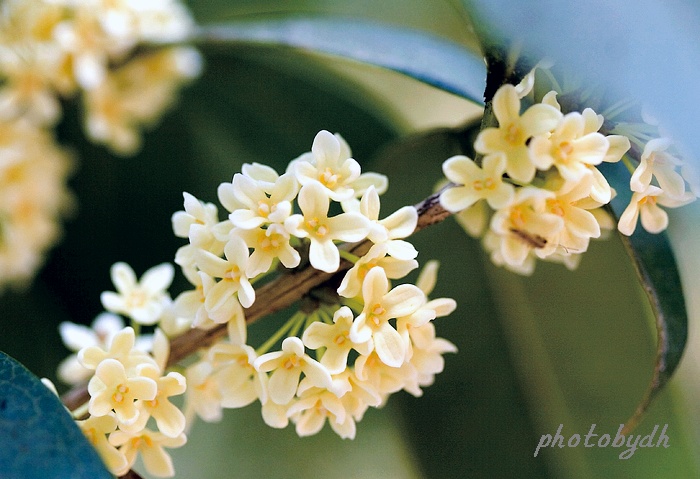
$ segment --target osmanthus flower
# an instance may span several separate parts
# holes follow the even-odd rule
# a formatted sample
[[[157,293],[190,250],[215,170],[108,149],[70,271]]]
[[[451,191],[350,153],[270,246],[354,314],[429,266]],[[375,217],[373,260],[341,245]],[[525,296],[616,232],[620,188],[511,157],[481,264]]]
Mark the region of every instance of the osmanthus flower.
[[[648,185],[643,192],[634,192],[631,199],[630,203],[619,218],[618,229],[623,235],[630,236],[634,231],[641,216],[641,222],[644,229],[651,233],[659,233],[667,228],[668,224],[668,215],[659,205],[672,208],[685,205],[695,200],[695,196],[687,191],[682,199],[674,198],[667,196],[661,188],[652,185]]]
[[[589,173],[587,165],[597,165],[603,161],[609,149],[609,141],[605,136],[597,132],[585,132],[586,123],[582,114],[577,112],[572,112],[565,115],[559,125],[548,135],[534,136],[529,145],[530,158],[537,168],[545,171],[554,165],[563,178],[569,181],[580,181],[583,176]]]
[[[432,260],[427,262],[421,271],[415,285],[425,294],[426,302],[419,307],[417,311],[408,316],[397,318],[397,329],[404,339],[405,343],[408,345],[406,357],[407,362],[411,360],[413,356],[414,344],[413,332],[421,329],[433,319],[447,316],[453,312],[457,306],[456,301],[450,298],[443,298],[429,299],[428,297],[434,288],[437,280],[437,275],[439,264],[436,260]]]
[[[129,468],[128,462],[124,453],[118,449],[108,441],[107,436],[117,430],[118,421],[112,412],[103,416],[91,416],[84,420],[76,421],[76,422],[88,440],[96,450],[110,472],[118,476],[125,474]]]
[[[157,368],[157,364],[151,356],[145,352],[140,350],[136,346],[136,336],[133,328],[129,327],[125,327],[120,331],[113,335],[106,349],[102,344],[98,344],[84,347],[78,352],[78,360],[84,367],[94,371],[103,360],[110,359],[114,359],[122,363],[127,370],[132,371],[138,366],[144,363],[148,363]]]
[[[227,243],[224,249],[225,259],[206,251],[200,250],[195,261],[200,270],[210,276],[221,279],[206,293],[205,306],[210,315],[215,315],[221,311],[233,312],[236,308],[230,308],[231,302],[236,295],[242,306],[247,308],[251,306],[255,300],[255,292],[246,274],[249,257],[248,247],[241,238],[234,236]]]
[[[349,307],[343,306],[336,311],[333,317],[333,325],[318,321],[311,324],[303,333],[302,341],[307,348],[314,350],[326,348],[319,362],[332,374],[338,374],[346,369],[349,352],[354,349],[360,354],[369,354],[373,348],[371,338],[359,344],[354,342],[350,339],[350,329],[355,318]]]
[[[236,229],[235,234],[243,239],[249,248],[255,249],[249,259],[246,274],[248,277],[253,278],[259,274],[266,272],[270,269],[275,259],[278,259],[287,268],[293,268],[299,265],[301,258],[298,251],[290,245],[290,234],[282,224],[269,224],[266,229],[258,228],[247,230]]]
[[[379,217],[380,209],[380,199],[376,189],[372,184],[362,196],[357,210],[347,208],[353,208],[354,203],[343,203],[344,211],[358,211],[372,222],[370,231],[367,238],[375,244],[387,244],[387,252],[390,256],[402,260],[413,260],[418,253],[411,243],[402,240],[413,233],[416,227],[418,218],[417,210],[412,206],[404,206],[381,221]]]
[[[197,362],[187,367],[185,373],[187,388],[186,392],[184,412],[187,424],[191,424],[195,415],[207,422],[219,422],[223,416],[222,405],[221,385],[213,376],[215,369],[213,365],[206,357]]]
[[[4,79],[3,85],[0,89],[0,117],[7,119],[24,118],[38,127],[54,124],[60,118],[61,108],[53,84],[54,73],[61,68],[63,56],[59,50],[46,45],[32,42],[26,42],[18,45],[5,45],[0,48],[0,77]]]
[[[369,186],[374,185],[380,194],[386,190],[388,183],[385,176],[374,173],[367,173],[361,174],[361,168],[358,162],[352,158],[350,148],[340,135],[334,135],[322,129],[316,136],[313,142],[311,152],[304,154],[289,164],[288,171],[293,172],[302,186],[313,183],[321,185],[328,197],[338,202],[361,196]]]
[[[72,159],[61,149],[48,131],[39,129],[25,121],[6,121],[0,119],[0,158],[0,229],[2,233],[0,248],[0,290],[8,285],[21,285],[29,282],[42,262],[47,249],[55,243],[61,234],[60,218],[70,211],[74,200],[67,188],[66,182],[71,170]]]
[[[412,354],[409,362],[414,367],[417,374],[417,382],[419,386],[429,386],[433,384],[435,375],[442,372],[444,368],[444,360],[443,355],[446,353],[456,353],[457,349],[455,345],[446,339],[436,337],[434,324],[430,322],[416,328],[410,328],[409,332],[412,344]]]
[[[347,390],[341,397],[342,402],[348,414],[352,416],[356,421],[360,421],[369,407],[380,407],[383,402],[383,395],[368,381],[360,380],[356,374],[354,368],[348,368],[340,374],[334,376],[334,382],[347,382]]]
[[[258,356],[250,345],[227,342],[221,342],[214,345],[208,350],[207,357],[216,370],[213,374],[213,379],[217,384],[222,408],[240,408],[252,403],[257,399],[266,397],[266,374],[258,372],[253,365]]]
[[[339,295],[348,298],[353,298],[359,295],[361,292],[363,282],[368,272],[373,268],[377,266],[381,267],[385,272],[388,279],[399,279],[404,277],[413,270],[418,267],[418,262],[413,259],[399,259],[388,255],[389,253],[389,247],[387,243],[374,244],[367,253],[357,260],[351,269],[347,271],[337,291]]]
[[[520,100],[514,86],[507,84],[499,88],[492,101],[493,112],[499,124],[498,128],[487,128],[481,131],[477,137],[474,146],[477,152],[484,154],[503,153],[506,157],[506,173],[516,181],[528,183],[534,178],[536,168],[530,158],[527,143],[530,138],[547,133],[557,127],[562,116],[561,112],[550,105],[540,103],[532,105],[520,116]]]
[[[85,113],[85,130],[88,137],[94,142],[106,145],[119,155],[132,155],[141,145],[140,127],[153,124],[175,99],[176,93],[183,84],[198,76],[201,66],[201,60],[196,50],[185,48],[172,48],[140,55],[118,68],[104,72],[95,85],[86,88],[83,98]]]
[[[508,264],[515,267],[523,264],[530,253],[535,249],[546,247],[549,242],[564,226],[564,220],[559,216],[546,211],[546,200],[556,198],[553,192],[529,186],[520,188],[516,193],[512,203],[507,207],[496,211],[491,221],[491,230],[501,237],[498,249],[503,261]]]
[[[656,138],[647,143],[641,156],[640,163],[632,175],[630,182],[631,189],[635,192],[642,192],[652,183],[652,177],[656,178],[658,185],[667,197],[671,198],[682,199],[685,194],[685,181],[682,175],[675,168],[682,166],[682,161],[669,153],[667,151],[671,144],[671,140],[667,138]]]
[[[97,347],[103,349],[107,349],[113,338],[117,333],[124,329],[124,320],[119,316],[111,313],[103,312],[96,317],[90,327],[69,322],[62,322],[59,326],[59,332],[63,341],[67,348],[77,353],[69,356],[60,363],[57,374],[62,381],[69,384],[77,384],[90,377],[93,370],[84,367],[79,363],[77,352],[86,347]],[[141,335],[135,339],[134,348],[143,352],[150,351],[152,343],[152,335]]]
[[[299,399],[289,407],[287,414],[295,424],[297,434],[301,437],[313,435],[319,432],[327,420],[332,429],[342,438],[354,439],[356,431],[355,422],[351,414],[347,412],[341,399],[333,393],[326,389],[313,386],[311,382],[304,379],[299,385]]]
[[[533,274],[535,269],[537,257],[532,249],[528,251],[522,263],[510,263],[505,260],[502,251],[502,244],[508,237],[504,235],[500,235],[489,229],[484,235],[482,239],[482,243],[485,250],[490,253],[490,258],[493,264],[499,267],[503,267],[512,272],[525,276],[529,276]]]
[[[368,236],[370,229],[370,221],[359,213],[345,213],[332,217],[328,217],[330,203],[326,188],[315,182],[311,182],[301,188],[298,197],[298,202],[303,214],[296,214],[289,217],[285,222],[285,227],[290,234],[302,238],[309,238],[310,242],[309,255],[309,261],[314,268],[327,272],[336,272],[340,263],[340,255],[334,240],[350,242],[357,242]]]
[[[491,212],[485,201],[478,201],[471,206],[454,214],[455,219],[457,222],[468,235],[474,238],[480,237],[483,233],[488,223]]]
[[[177,437],[184,431],[186,424],[186,419],[182,411],[168,400],[169,397],[183,394],[187,390],[185,377],[177,372],[170,372],[162,377],[159,370],[149,368],[141,369],[141,374],[154,380],[157,386],[157,392],[153,399],[137,399],[135,405],[139,412],[137,421],[131,426],[124,427],[120,426],[122,430],[134,432],[143,430],[151,417],[155,420],[158,430],[168,437]]]
[[[175,474],[171,458],[164,448],[177,448],[185,444],[187,440],[185,434],[181,434],[176,437],[169,437],[160,432],[155,432],[145,429],[135,433],[131,433],[120,430],[113,432],[109,437],[109,442],[120,450],[126,457],[128,466],[127,470],[133,466],[139,452],[146,470],[152,475],[158,477],[171,477]]]
[[[103,306],[110,312],[122,314],[129,317],[139,324],[148,325],[156,324],[164,310],[164,304],[170,299],[167,290],[173,280],[174,272],[173,266],[167,262],[147,270],[138,282],[134,272],[128,264],[119,261],[111,267],[111,278],[118,292],[103,292],[100,298]]]
[[[186,269],[182,268],[186,277],[195,288],[190,290],[184,291],[175,298],[173,308],[177,317],[187,319],[193,328],[208,329],[218,324],[209,314],[205,306],[206,293],[216,284],[215,280],[204,272],[195,272],[191,273]],[[219,322],[225,322],[231,317],[228,313],[216,317],[224,320]],[[242,310],[237,300],[234,305],[236,313],[242,314]]]
[[[183,191],[184,203],[184,211],[178,211],[173,214],[171,219],[173,231],[176,237],[191,239],[196,238],[195,244],[198,247],[209,250],[215,253],[220,253],[217,248],[212,248],[212,244],[216,241],[211,229],[219,223],[218,212],[216,205],[209,203],[202,202],[189,193]]]
[[[387,365],[384,361],[380,359],[376,351],[374,351],[368,355],[362,355],[357,358],[354,365],[355,374],[360,383],[363,384],[366,390],[375,391],[381,398],[380,406],[385,402],[388,396],[403,389],[410,384],[417,384],[417,371],[408,363],[404,363],[399,367],[394,367]]]
[[[514,187],[510,184],[503,182],[503,175],[506,169],[507,159],[503,153],[489,154],[483,160],[483,169],[468,157],[461,155],[451,157],[443,163],[442,168],[445,175],[449,180],[457,185],[446,190],[440,195],[440,204],[448,211],[455,213],[471,207],[478,201],[484,199],[494,209],[504,208],[514,197]]]
[[[554,235],[549,238],[547,244],[535,250],[538,257],[545,257],[563,248],[565,252],[583,253],[587,250],[590,239],[600,237],[601,229],[597,219],[589,210],[598,208],[602,205],[589,197],[593,182],[593,175],[585,175],[582,179],[576,182],[567,182],[555,193],[556,197],[545,199],[545,210],[563,219],[563,227]]]
[[[92,416],[104,416],[113,410],[120,424],[127,426],[135,424],[139,417],[139,411],[135,404],[136,399],[151,400],[155,399],[157,392],[157,383],[151,378],[151,374],[142,375],[145,369],[151,368],[158,372],[156,367],[149,363],[145,363],[136,367],[135,375],[128,375],[124,365],[117,360],[108,358],[102,361],[97,367],[94,375],[88,383],[88,391],[91,397],[89,403],[89,411]]]
[[[271,401],[279,405],[286,405],[293,399],[297,392],[297,390],[302,372],[312,385],[330,390],[332,386],[332,379],[328,370],[317,361],[306,354],[302,340],[296,337],[288,337],[282,343],[282,350],[267,353],[262,355],[255,360],[254,365],[257,370],[264,373],[271,372],[268,383],[268,394]]]
[[[291,201],[296,197],[299,187],[295,178],[292,174],[288,173],[279,177],[270,188],[242,174],[236,174],[233,179],[233,191],[236,198],[243,206],[230,213],[229,218],[234,226],[244,229],[253,229],[269,223],[282,223],[290,216],[292,209]]]
[[[397,368],[403,364],[405,358],[407,345],[401,336],[388,320],[410,315],[416,312],[421,305],[425,303],[425,296],[422,291],[413,285],[403,284],[391,289],[385,271],[380,267],[374,267],[367,273],[362,286],[362,294],[364,305],[362,313],[356,318],[351,327],[349,339],[355,343],[362,343],[372,338],[374,350],[382,361],[389,366]]]

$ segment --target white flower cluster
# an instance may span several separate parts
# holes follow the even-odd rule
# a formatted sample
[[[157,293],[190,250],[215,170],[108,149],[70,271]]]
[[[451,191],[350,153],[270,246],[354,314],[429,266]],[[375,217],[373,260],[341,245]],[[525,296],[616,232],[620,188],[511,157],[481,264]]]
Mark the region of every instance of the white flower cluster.
[[[193,25],[189,14],[180,3],[173,0],[6,0],[0,3],[0,182],[0,289],[8,284],[21,285],[29,281],[40,264],[46,249],[53,245],[60,233],[59,220],[71,202],[66,183],[71,164],[58,145],[51,130],[61,116],[61,101],[82,93],[85,129],[91,140],[105,144],[120,154],[134,153],[140,142],[140,127],[154,123],[174,98],[182,83],[195,77],[201,69],[201,58],[196,50],[184,47],[135,50],[138,45],[184,40]]]
[[[105,144],[118,153],[129,154],[137,149],[140,141],[139,126],[153,123],[172,101],[180,84],[198,75],[201,64],[198,52],[190,48],[167,48],[136,54],[134,49],[139,45],[184,40],[193,25],[190,15],[180,3],[172,0],[6,0],[0,8],[0,76],[3,81],[0,91],[0,118],[11,120],[21,118],[38,127],[53,126],[61,115],[60,98],[72,97],[78,90],[83,92],[86,132],[93,141]]]
[[[223,408],[240,408],[259,399],[266,424],[280,428],[293,421],[300,436],[316,434],[327,421],[342,438],[353,438],[356,424],[368,407],[382,405],[390,393],[404,389],[417,396],[443,367],[442,353],[456,350],[450,342],[436,338],[432,319],[449,314],[456,307],[452,299],[427,300],[433,282],[424,278],[425,291],[409,283],[392,288],[388,279],[400,279],[418,266],[416,249],[403,239],[414,231],[417,220],[416,208],[406,206],[384,219],[379,219],[379,194],[388,187],[385,176],[362,172],[344,139],[322,130],[313,141],[312,151],[292,161],[283,175],[261,164],[246,164],[230,183],[219,185],[218,198],[230,215],[220,223],[216,207],[185,194],[185,210],[172,215],[175,234],[190,241],[177,252],[176,260],[195,288],[175,298],[176,316],[188,319],[192,327],[207,328],[227,322],[230,338],[200,352],[198,361],[187,368],[186,413],[212,422],[221,418]],[[279,264],[289,269],[298,266],[307,247],[309,264],[317,270],[332,273],[339,269],[341,255],[355,263],[343,278],[332,304],[320,304],[313,312],[297,312],[274,336],[256,350],[248,344],[244,310],[255,302],[255,292],[250,284],[275,271]],[[361,259],[339,250],[337,241],[356,242],[367,238],[374,244]],[[331,201],[341,204],[343,212],[333,216],[330,211]],[[280,351],[267,352],[283,338]],[[301,212],[294,213],[294,200]]]
[[[443,164],[444,175],[456,186],[446,189],[440,196],[441,206],[457,215],[457,220],[471,236],[480,236],[494,263],[523,274],[532,274],[537,258],[563,263],[571,270],[577,266],[591,239],[599,238],[614,228],[613,218],[601,207],[610,202],[615,193],[597,166],[604,162],[619,162],[630,148],[630,140],[624,135],[604,135],[599,132],[605,119],[588,107],[581,112],[562,113],[554,90],[521,113],[521,101],[528,89],[506,84],[499,88],[493,98],[492,107],[498,126],[484,129],[476,138],[474,149],[484,157],[481,166],[465,156],[453,156]],[[619,220],[618,229],[627,236],[634,231],[640,212],[643,226],[652,233],[666,228],[667,216],[656,204],[679,207],[695,198],[694,194],[686,190],[684,179],[672,169],[680,166],[680,162],[661,152],[668,145],[662,140],[648,142],[639,166],[632,177],[633,201]],[[650,184],[653,175],[659,183],[659,187]]]
[[[633,234],[640,219],[643,228],[651,233],[659,233],[668,227],[668,214],[660,207],[673,208],[683,206],[695,200],[700,192],[700,182],[695,171],[676,154],[669,138],[652,136],[640,131],[640,125],[617,125],[614,131],[624,132],[642,152],[636,168],[631,161],[628,166],[631,172],[630,185],[632,196],[630,203],[620,217],[617,230],[628,236]]]
[[[23,286],[29,282],[43,261],[46,250],[54,244],[61,234],[60,218],[72,208],[73,199],[65,184],[72,168],[72,161],[64,151],[59,148],[50,134],[21,121],[0,121],[0,291],[8,286]]]
[[[157,329],[154,335],[137,335],[132,327],[125,327],[121,314],[126,315],[137,329],[142,325],[168,325],[172,302],[166,290],[173,279],[174,269],[169,263],[150,268],[138,282],[132,269],[124,263],[116,263],[112,269],[112,276],[117,292],[102,293],[102,304],[109,312],[99,314],[91,328],[66,322],[60,324],[60,333],[66,345],[77,353],[64,360],[59,367],[58,376],[65,382],[76,384],[88,379],[89,402],[87,406],[88,418],[77,422],[101,456],[109,470],[116,475],[124,475],[133,465],[139,452],[149,473],[159,477],[171,477],[174,473],[172,460],[164,448],[179,447],[186,442],[185,430],[186,420],[183,412],[169,401],[169,397],[183,394],[186,389],[186,379],[181,373],[165,370],[169,353],[169,341],[161,329]]]

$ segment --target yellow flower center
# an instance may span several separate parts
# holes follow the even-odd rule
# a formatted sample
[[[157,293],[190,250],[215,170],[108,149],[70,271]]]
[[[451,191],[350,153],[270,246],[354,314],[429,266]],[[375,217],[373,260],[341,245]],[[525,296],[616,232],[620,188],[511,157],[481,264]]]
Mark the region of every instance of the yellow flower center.
[[[125,299],[125,303],[127,308],[138,308],[144,306],[148,300],[148,296],[146,292],[138,288],[136,288],[130,292],[130,293]]]
[[[511,123],[505,130],[504,138],[510,145],[516,146],[524,143],[523,133],[521,129],[516,123]]]
[[[276,234],[271,234],[269,237],[265,236],[260,242],[261,247],[264,251],[277,250],[283,244],[284,240],[282,235]]]
[[[495,189],[496,183],[493,178],[487,178],[483,180],[475,180],[473,183],[473,187],[475,191],[480,191],[484,189],[491,190]]]
[[[385,314],[386,310],[380,305],[382,304],[376,303],[372,308],[368,316],[371,321],[377,326],[381,323],[381,316]]]
[[[564,141],[559,144],[555,151],[555,155],[563,162],[568,161],[569,157],[573,153],[574,149],[573,145],[569,141]]]
[[[270,205],[265,201],[259,201],[258,204],[258,214],[261,216],[266,218],[270,213],[272,209]]]
[[[511,209],[509,219],[514,228],[519,229],[523,229],[526,224],[525,217],[524,213],[521,208],[517,207]]]
[[[114,402],[119,404],[123,403],[125,399],[125,395],[129,392],[129,388],[127,386],[123,384],[119,384],[115,389],[115,391],[112,397],[112,398]]]
[[[343,333],[339,334],[335,337],[333,342],[337,345],[341,346],[346,342],[349,335],[349,331],[344,331]]]
[[[330,189],[335,188],[338,184],[342,177],[342,176],[338,174],[333,172],[329,167],[326,167],[324,171],[319,174],[319,181],[325,186]]]
[[[224,273],[223,279],[226,280],[230,281],[237,282],[240,280],[241,274],[240,269],[237,265],[233,265],[229,270]]]
[[[321,224],[318,218],[316,217],[306,221],[305,224],[308,230],[313,233],[318,237],[322,238],[328,234],[330,230],[327,225]]]
[[[652,206],[656,204],[657,201],[655,196],[646,196],[642,198],[641,198],[638,203],[640,206],[648,203],[648,204]]]
[[[283,368],[289,370],[296,368],[300,366],[300,359],[298,356],[294,355],[293,356],[289,356],[284,362],[282,365]]]
[[[551,200],[547,200],[547,205],[550,212],[558,216],[563,217],[565,216],[565,212],[563,203],[559,200],[555,200],[549,199]]]

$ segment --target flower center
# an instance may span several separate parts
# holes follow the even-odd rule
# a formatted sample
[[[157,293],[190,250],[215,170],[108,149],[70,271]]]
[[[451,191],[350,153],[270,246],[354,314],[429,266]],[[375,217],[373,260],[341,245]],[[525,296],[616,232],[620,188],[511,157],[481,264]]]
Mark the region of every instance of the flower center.
[[[318,218],[315,217],[305,222],[306,227],[318,237],[322,238],[326,236],[329,232],[329,228],[325,224],[321,224]]]
[[[349,333],[348,331],[344,331],[343,333],[339,334],[335,337],[333,342],[338,346],[342,346],[347,340]]]
[[[284,362],[282,366],[284,369],[289,370],[299,367],[300,363],[299,358],[295,355],[293,356],[289,356]]]
[[[333,172],[329,167],[326,167],[324,171],[319,174],[319,181],[325,186],[330,189],[335,188],[338,184],[342,176]]]
[[[547,200],[547,204],[550,211],[552,213],[558,216],[563,217],[565,216],[565,210],[564,210],[562,202],[559,200]]]
[[[143,307],[149,299],[147,293],[140,289],[136,288],[131,291],[125,299],[125,301],[127,308],[136,308]]]
[[[523,229],[526,224],[524,213],[521,208],[515,208],[511,209],[509,217],[511,224],[517,229]]]
[[[556,151],[556,154],[560,160],[564,162],[568,161],[569,157],[573,153],[574,149],[573,145],[569,141],[565,141],[560,143]]]
[[[369,314],[369,318],[377,327],[381,321],[381,316],[385,314],[386,310],[380,305],[382,304],[377,303],[371,309]]]
[[[226,280],[230,281],[237,282],[240,280],[241,274],[240,269],[237,265],[233,265],[229,270],[224,273],[223,279]]]
[[[258,214],[261,216],[266,218],[270,213],[271,211],[271,206],[265,201],[259,201],[258,204]]]
[[[129,388],[127,386],[123,384],[119,384],[115,389],[115,391],[112,397],[112,398],[114,402],[119,404],[123,403],[125,399],[125,395],[129,392]]]
[[[522,131],[516,123],[512,123],[505,129],[505,133],[504,137],[507,142],[512,145],[516,146],[523,143],[523,136]]]

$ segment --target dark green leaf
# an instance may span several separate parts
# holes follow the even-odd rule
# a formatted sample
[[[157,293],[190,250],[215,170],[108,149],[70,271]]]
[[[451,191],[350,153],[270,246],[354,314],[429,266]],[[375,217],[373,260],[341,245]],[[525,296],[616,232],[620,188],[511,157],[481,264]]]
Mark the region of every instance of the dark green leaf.
[[[484,62],[464,47],[433,35],[416,30],[407,29],[366,21],[319,17],[313,18],[277,19],[261,21],[235,22],[223,25],[203,27],[197,35],[197,40],[205,45],[210,44],[277,46],[293,47],[308,52],[321,53],[345,58],[393,70],[449,92],[462,96],[476,103],[482,103],[485,72]]]
[[[657,352],[653,376],[644,398],[627,424],[627,428],[631,429],[637,424],[655,396],[666,384],[679,364],[688,339],[688,320],[680,277],[671,247],[665,234],[649,234],[639,224],[634,234],[629,237],[622,237],[625,246],[632,260],[656,318],[657,342]],[[629,184],[630,174],[620,161],[615,164],[604,164],[601,169],[611,185],[619,193],[610,204],[615,215],[618,219],[632,198]]]
[[[0,474],[3,479],[96,479],[113,477],[105,467],[95,451],[56,396],[22,365],[0,351]]]

